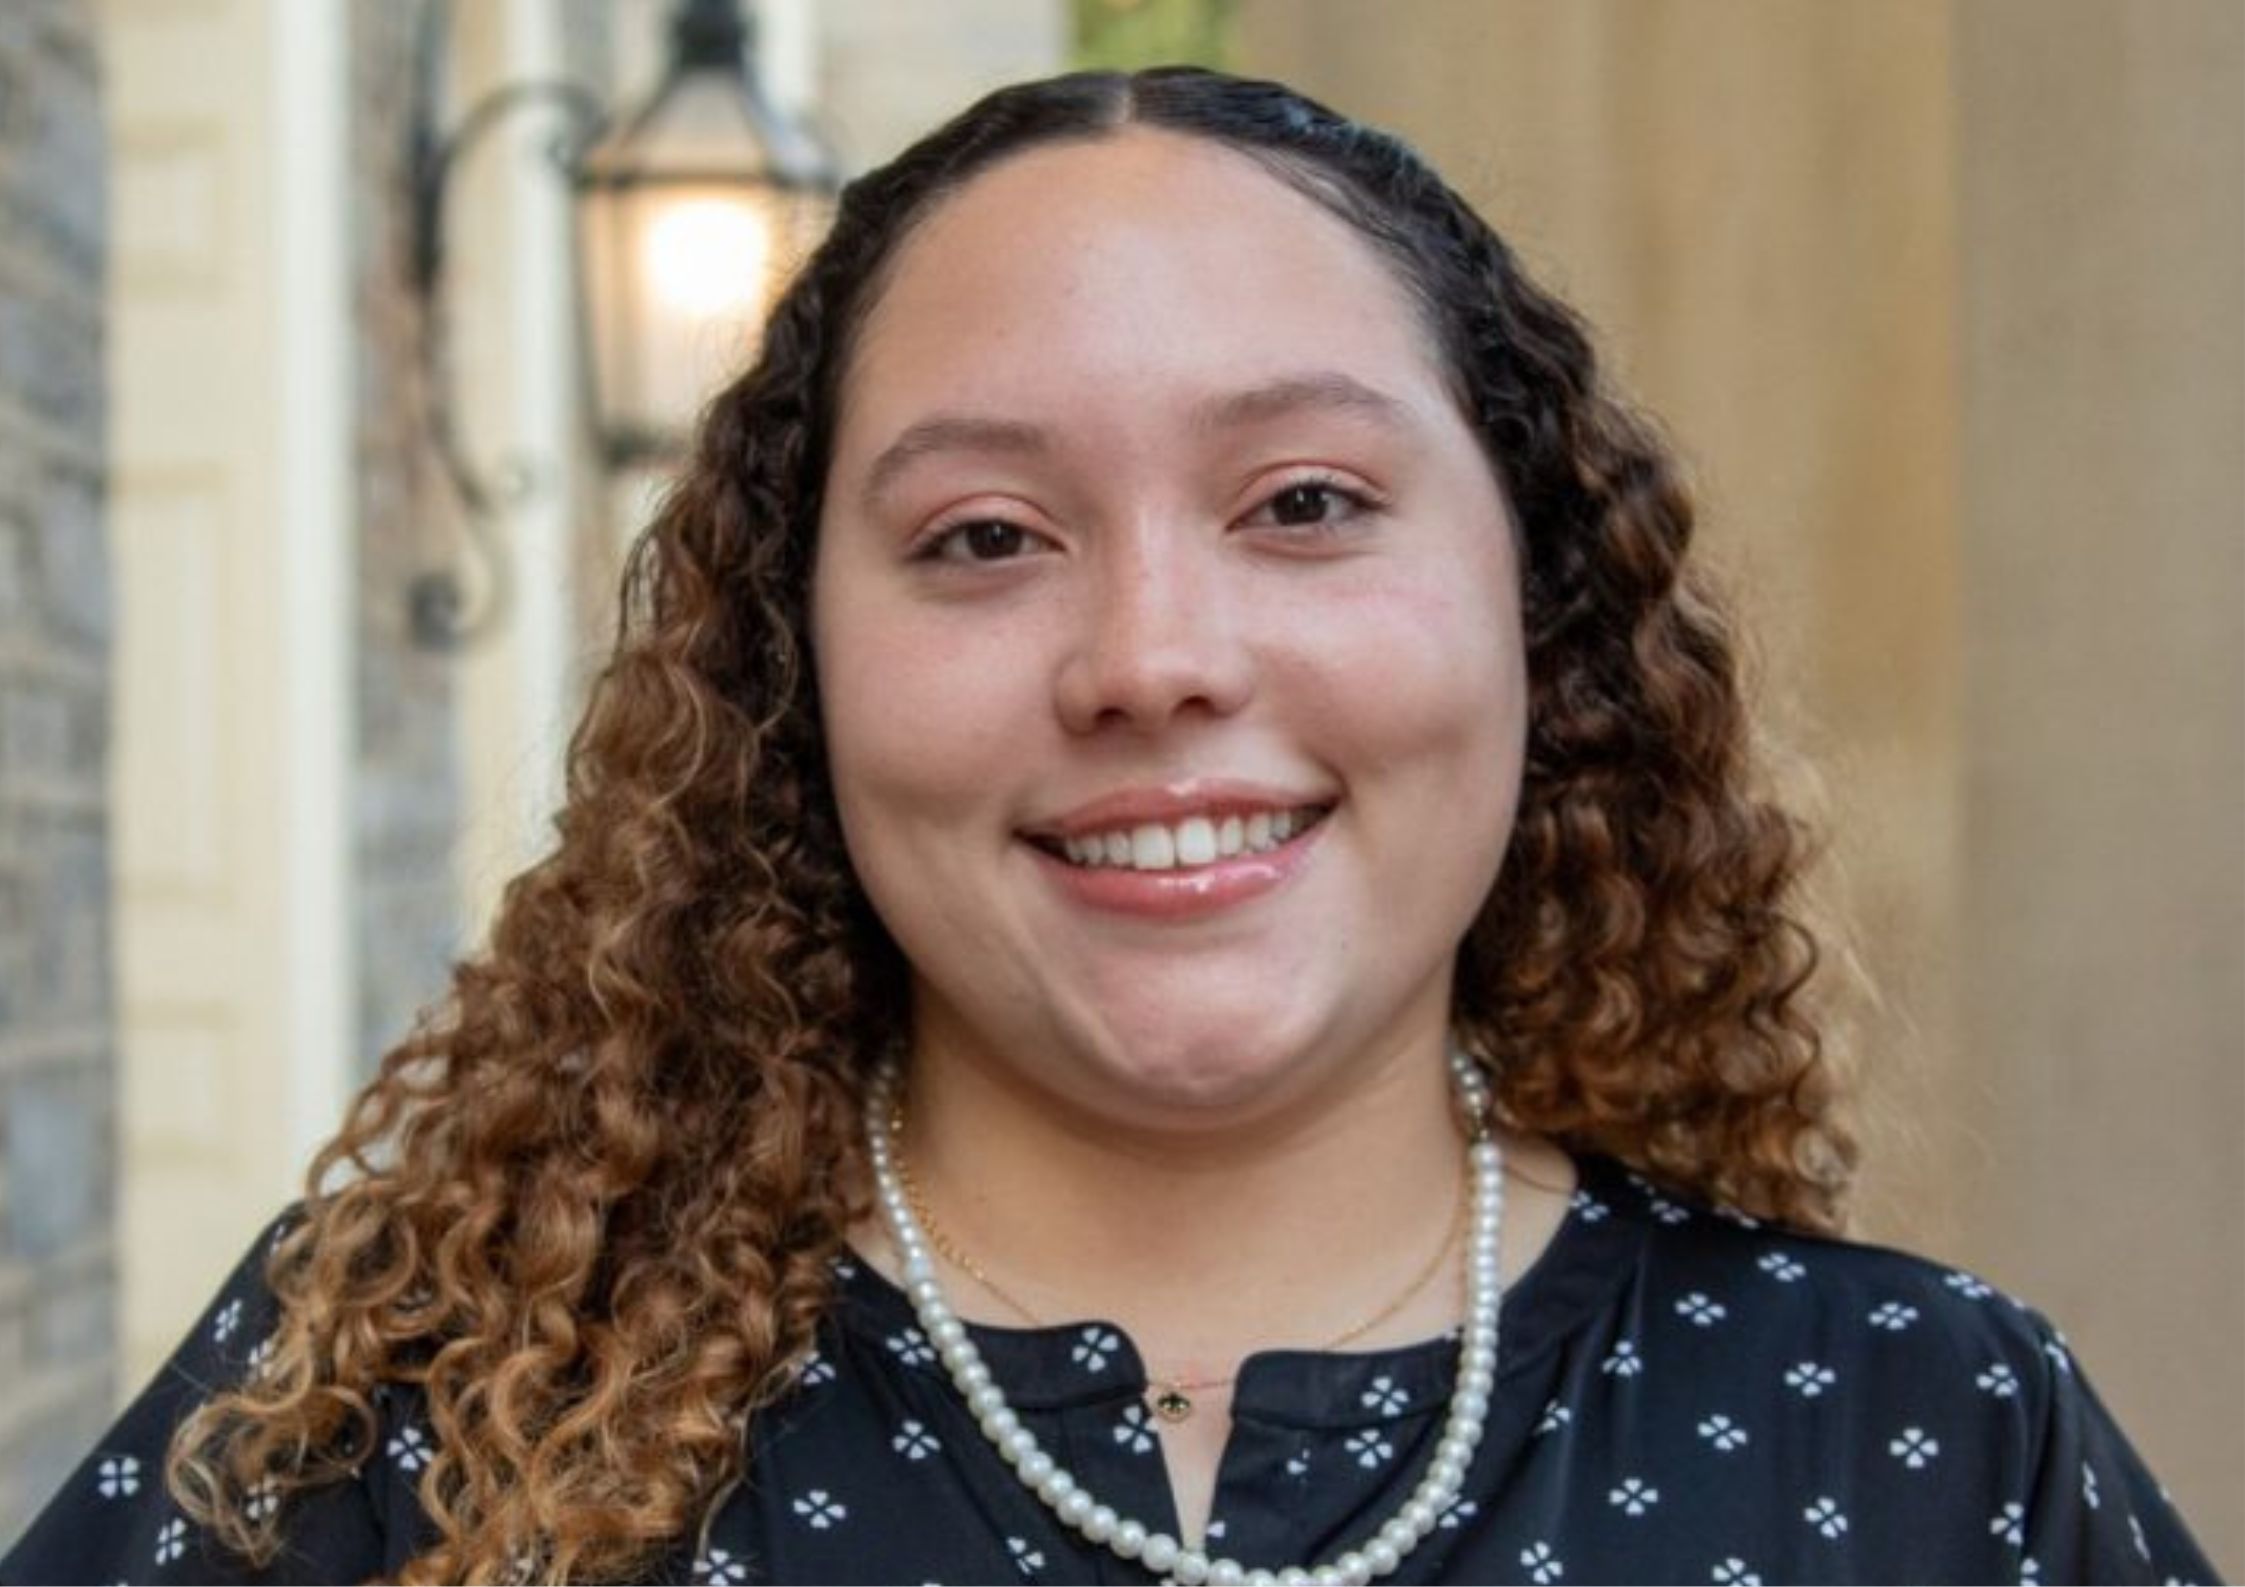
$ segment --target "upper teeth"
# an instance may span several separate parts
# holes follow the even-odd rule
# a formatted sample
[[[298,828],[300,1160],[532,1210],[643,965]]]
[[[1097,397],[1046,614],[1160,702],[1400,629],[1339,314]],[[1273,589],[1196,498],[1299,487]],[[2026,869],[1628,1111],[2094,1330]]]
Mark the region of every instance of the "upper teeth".
[[[1275,848],[1309,826],[1319,814],[1315,806],[1286,811],[1258,811],[1248,816],[1189,817],[1172,824],[1151,823],[1061,840],[1068,860],[1078,865],[1115,867],[1154,871],[1204,865],[1245,852],[1264,852]]]

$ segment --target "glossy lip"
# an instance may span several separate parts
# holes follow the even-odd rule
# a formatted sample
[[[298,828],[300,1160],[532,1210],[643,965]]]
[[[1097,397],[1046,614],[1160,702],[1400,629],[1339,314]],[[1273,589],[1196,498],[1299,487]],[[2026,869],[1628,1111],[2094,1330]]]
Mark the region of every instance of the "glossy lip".
[[[1292,882],[1313,857],[1332,820],[1330,806],[1316,823],[1267,853],[1247,852],[1190,869],[1142,872],[1120,867],[1079,867],[1024,836],[1024,846],[1057,890],[1073,903],[1099,911],[1157,921],[1190,921],[1217,914],[1274,892]],[[1198,813],[1210,807],[1200,803],[1185,813]],[[1259,803],[1243,808],[1273,808]]]
[[[1330,808],[1336,801],[1331,794],[1305,793],[1237,779],[1192,779],[1158,786],[1124,789],[1073,808],[1056,817],[1021,827],[1021,835],[1033,841],[1057,841],[1151,824],[1171,825],[1195,815],[1220,820],[1228,816],[1279,812],[1307,807]]]

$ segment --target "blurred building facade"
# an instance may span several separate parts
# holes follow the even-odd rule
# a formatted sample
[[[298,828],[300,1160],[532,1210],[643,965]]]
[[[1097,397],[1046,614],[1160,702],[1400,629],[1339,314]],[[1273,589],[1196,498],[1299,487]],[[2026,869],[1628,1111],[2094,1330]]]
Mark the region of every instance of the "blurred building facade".
[[[2054,1312],[2221,1562],[2245,1560],[2245,1258],[2233,1234],[2245,1202],[2245,533],[2245,16],[2228,0],[1896,0],[1876,7],[1700,0],[1225,0],[1211,5],[1237,70],[1282,77],[1421,146],[1600,330],[1619,378],[1661,415],[1700,476],[1705,544],[1739,593],[1771,713],[1838,843],[1833,879],[1883,998],[1861,1034],[1877,1112],[1864,1232],[1978,1268]],[[501,528],[521,571],[512,620],[491,644],[447,654],[414,643],[404,593],[419,572],[469,562],[460,513],[428,455],[400,185],[418,6],[379,0],[37,0],[0,7],[0,1528],[12,1532],[183,1328],[255,1228],[289,1197],[371,1061],[402,1035],[546,835],[569,716],[604,643],[622,542],[635,518],[573,459],[564,322],[566,212],[530,123],[462,171],[456,345],[472,449],[530,461],[535,487]],[[1061,66],[1073,25],[1064,0],[766,0],[779,71],[858,167],[877,161],[987,87]],[[627,94],[652,71],[663,0],[462,0],[451,35],[450,111],[497,82],[566,75]]]
[[[455,203],[457,358],[467,443],[494,472],[526,462],[533,486],[497,528],[516,562],[508,620],[493,642],[450,653],[415,642],[406,594],[417,575],[451,565],[482,596],[460,509],[427,450],[419,310],[407,278],[404,170],[421,5],[379,0],[31,0],[0,8],[0,884],[0,1538],[13,1534],[175,1341],[251,1233],[288,1199],[369,1067],[444,990],[450,961],[474,941],[505,880],[546,842],[569,714],[603,647],[624,534],[575,451],[565,199],[534,117],[463,167]],[[815,76],[803,86],[861,164],[986,87],[1061,65],[1067,29],[1057,4],[994,0],[944,10],[848,0],[814,7],[772,0],[765,20]],[[452,8],[440,116],[501,82],[561,78],[627,91],[654,68],[663,0],[472,0]]]

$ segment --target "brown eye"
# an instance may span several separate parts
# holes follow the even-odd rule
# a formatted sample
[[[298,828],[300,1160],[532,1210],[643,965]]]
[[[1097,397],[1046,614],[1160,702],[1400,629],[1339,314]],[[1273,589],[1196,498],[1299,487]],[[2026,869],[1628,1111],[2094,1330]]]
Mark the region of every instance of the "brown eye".
[[[975,520],[957,524],[935,536],[921,553],[924,559],[956,563],[988,563],[1018,558],[1030,548],[1031,534],[1021,526],[1001,520]]]
[[[1299,526],[1323,522],[1333,505],[1336,494],[1331,487],[1317,484],[1301,484],[1287,487],[1272,498],[1270,508],[1274,521],[1283,526]]]
[[[1025,533],[1017,525],[994,520],[976,522],[963,526],[960,533],[969,557],[975,560],[998,560],[1018,554],[1026,542]]]
[[[1314,530],[1316,535],[1301,538],[1323,539],[1375,511],[1376,504],[1368,493],[1324,479],[1306,478],[1285,485],[1263,499],[1246,521],[1279,530]]]

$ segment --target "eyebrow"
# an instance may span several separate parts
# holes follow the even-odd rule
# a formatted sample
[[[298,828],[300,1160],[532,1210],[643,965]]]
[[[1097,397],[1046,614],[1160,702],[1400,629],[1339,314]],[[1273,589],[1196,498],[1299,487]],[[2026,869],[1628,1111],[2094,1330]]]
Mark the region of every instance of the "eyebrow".
[[[1237,391],[1204,398],[1195,404],[1190,419],[1197,430],[1231,430],[1250,427],[1304,412],[1340,412],[1366,417],[1388,428],[1407,431],[1413,427],[1409,405],[1343,372],[1321,371],[1288,376]],[[912,463],[926,456],[955,452],[1025,456],[1047,454],[1055,445],[1050,431],[1037,423],[983,415],[952,413],[934,415],[910,425],[874,459],[869,468],[862,498],[870,507]]]
[[[869,469],[862,499],[869,505],[876,501],[911,463],[923,457],[950,451],[999,455],[1037,455],[1050,450],[1051,440],[1045,428],[1029,422],[962,414],[941,414],[913,423],[876,457]]]
[[[1404,402],[1339,371],[1321,371],[1285,377],[1232,393],[1213,397],[1196,404],[1193,417],[1197,426],[1220,429],[1241,428],[1306,411],[1336,411],[1361,415],[1396,429],[1410,428],[1410,409]]]

